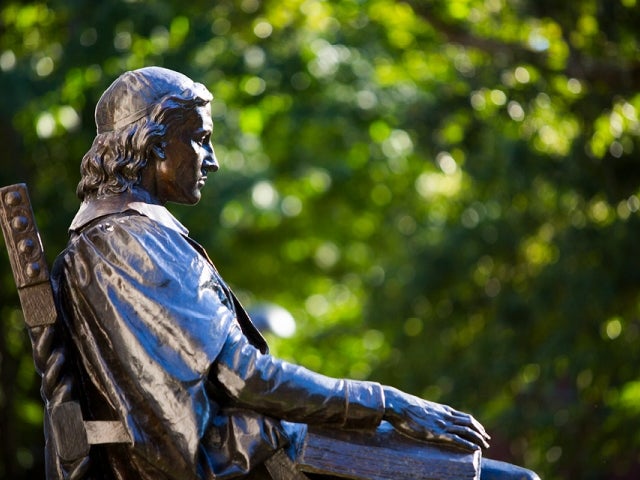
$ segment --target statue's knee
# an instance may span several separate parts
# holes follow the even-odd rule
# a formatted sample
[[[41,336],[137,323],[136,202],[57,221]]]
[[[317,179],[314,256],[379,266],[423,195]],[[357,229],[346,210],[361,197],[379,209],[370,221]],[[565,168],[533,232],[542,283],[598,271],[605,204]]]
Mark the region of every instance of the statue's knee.
[[[522,475],[519,480],[541,480],[539,476],[534,472],[530,470],[525,469],[521,469],[523,470]]]
[[[515,465],[504,462],[483,458],[482,463],[480,480],[540,480],[540,478],[535,472]]]

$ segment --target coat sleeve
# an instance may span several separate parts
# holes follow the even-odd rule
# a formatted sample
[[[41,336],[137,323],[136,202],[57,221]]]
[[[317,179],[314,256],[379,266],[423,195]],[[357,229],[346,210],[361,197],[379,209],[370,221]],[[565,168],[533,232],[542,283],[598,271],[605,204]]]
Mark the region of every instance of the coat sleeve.
[[[237,325],[233,324],[211,373],[212,380],[226,390],[229,396],[240,405],[287,421],[332,426],[342,428],[374,430],[380,423],[384,413],[384,399],[382,387],[378,383],[331,378],[311,371],[303,367],[280,360],[268,354],[263,354],[248,342]]]

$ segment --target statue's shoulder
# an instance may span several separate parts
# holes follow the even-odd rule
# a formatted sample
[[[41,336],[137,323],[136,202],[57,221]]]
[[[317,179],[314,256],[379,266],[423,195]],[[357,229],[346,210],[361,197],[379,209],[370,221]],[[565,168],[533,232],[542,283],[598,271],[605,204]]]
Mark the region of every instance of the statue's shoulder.
[[[182,235],[154,220],[136,211],[124,211],[97,217],[80,228],[71,232],[70,241],[55,261],[56,269],[61,268],[67,273],[86,271],[87,275],[92,276],[95,272],[105,268],[137,277],[146,283],[155,284],[155,279],[169,275],[184,275],[188,272],[183,272],[197,254]]]

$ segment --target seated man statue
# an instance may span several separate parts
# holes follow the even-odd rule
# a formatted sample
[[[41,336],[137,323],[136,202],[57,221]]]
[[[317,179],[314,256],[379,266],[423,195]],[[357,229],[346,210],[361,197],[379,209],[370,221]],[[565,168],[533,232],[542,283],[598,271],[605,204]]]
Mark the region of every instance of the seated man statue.
[[[383,419],[407,436],[472,450],[488,447],[489,435],[472,416],[373,382],[330,378],[269,356],[266,343],[201,246],[189,237],[187,229],[164,208],[165,203],[196,204],[209,174],[219,169],[212,145],[211,94],[204,86],[179,73],[157,66],[123,73],[102,95],[95,110],[97,136],[83,160],[77,193],[82,203],[70,227],[70,240],[66,249],[57,257],[52,274],[55,295],[77,369],[84,417],[99,420],[120,420],[132,442],[106,445],[91,449],[91,478],[156,480],[181,479],[271,478],[263,462],[295,442],[306,425],[375,431]],[[485,461],[484,478],[537,479],[535,473],[499,462]]]

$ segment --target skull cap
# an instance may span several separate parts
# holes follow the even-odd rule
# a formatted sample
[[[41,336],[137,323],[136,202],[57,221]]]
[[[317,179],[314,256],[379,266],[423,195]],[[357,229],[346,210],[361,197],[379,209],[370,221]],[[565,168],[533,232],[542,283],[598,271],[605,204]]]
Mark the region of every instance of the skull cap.
[[[138,120],[151,113],[154,107],[166,96],[173,95],[185,98],[199,98],[206,102],[210,102],[213,96],[204,85],[195,82],[188,77],[178,72],[160,67],[153,66],[126,72],[117,78],[102,95],[96,106],[95,113],[95,118],[98,134],[117,130]]]

